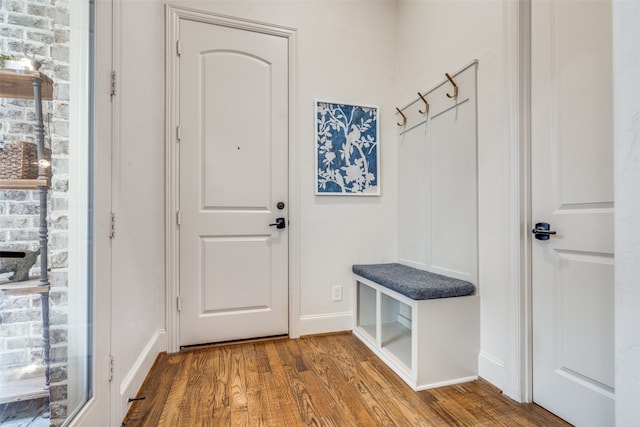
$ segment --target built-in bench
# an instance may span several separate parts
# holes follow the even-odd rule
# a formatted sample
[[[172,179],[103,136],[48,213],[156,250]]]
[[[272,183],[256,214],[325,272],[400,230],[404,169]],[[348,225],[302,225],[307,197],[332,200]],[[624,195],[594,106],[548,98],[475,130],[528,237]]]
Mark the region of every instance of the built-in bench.
[[[386,264],[354,265],[353,270],[355,280],[354,293],[354,334],[360,339],[416,391],[477,379],[477,360],[479,349],[479,298],[475,293],[475,287],[472,283],[395,263]]]

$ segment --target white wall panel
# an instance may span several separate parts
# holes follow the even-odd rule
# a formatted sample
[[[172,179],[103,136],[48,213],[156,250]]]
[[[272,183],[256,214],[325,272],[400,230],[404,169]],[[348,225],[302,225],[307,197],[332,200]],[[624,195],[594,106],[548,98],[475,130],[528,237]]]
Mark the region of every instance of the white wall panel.
[[[453,75],[459,91],[456,98],[446,96],[453,93],[453,86],[447,81],[440,82],[425,94],[424,90],[420,91],[430,105],[428,114],[419,113],[426,110],[424,102],[419,98],[400,109],[407,117],[407,123],[398,129],[398,251],[400,262],[418,268],[470,281],[478,287],[477,272],[477,181],[476,64],[472,63]],[[404,120],[397,113],[397,122]]]

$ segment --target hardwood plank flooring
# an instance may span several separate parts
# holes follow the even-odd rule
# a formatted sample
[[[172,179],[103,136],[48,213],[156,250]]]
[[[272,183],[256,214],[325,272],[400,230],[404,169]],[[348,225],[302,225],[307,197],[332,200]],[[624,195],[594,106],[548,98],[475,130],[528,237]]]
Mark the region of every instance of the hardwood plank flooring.
[[[519,404],[501,395],[497,389],[483,380],[414,393],[406,384],[350,332],[330,335],[311,336],[293,340],[286,339],[245,342],[185,350],[176,354],[160,354],[136,397],[145,399],[133,402],[122,424],[126,427],[145,426],[192,427],[207,426],[337,426],[570,426],[565,422],[535,404]]]

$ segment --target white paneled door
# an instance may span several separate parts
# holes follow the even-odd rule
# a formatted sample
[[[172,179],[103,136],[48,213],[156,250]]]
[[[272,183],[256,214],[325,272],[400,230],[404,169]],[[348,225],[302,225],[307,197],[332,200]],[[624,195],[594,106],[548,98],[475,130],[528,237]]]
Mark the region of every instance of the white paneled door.
[[[180,20],[178,51],[179,59],[179,232],[180,346],[284,334],[288,334],[288,230],[287,226],[288,166],[288,41],[285,37],[189,20]]]
[[[532,1],[532,219],[537,229],[532,245],[533,339],[533,400],[576,426],[614,426],[614,273],[613,234],[613,158],[611,30],[611,3],[604,1]]]

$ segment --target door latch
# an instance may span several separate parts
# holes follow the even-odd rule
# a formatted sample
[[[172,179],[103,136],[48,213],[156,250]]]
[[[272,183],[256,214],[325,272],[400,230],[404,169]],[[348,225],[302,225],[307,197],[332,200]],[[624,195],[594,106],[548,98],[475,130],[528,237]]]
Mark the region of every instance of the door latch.
[[[279,217],[275,219],[275,223],[269,224],[269,226],[276,226],[277,229],[284,229],[286,226],[286,222],[284,217]]]
[[[541,240],[549,240],[551,235],[555,235],[556,231],[550,229],[550,225],[547,223],[541,222],[543,223],[535,223],[535,227],[532,231],[536,239]]]

